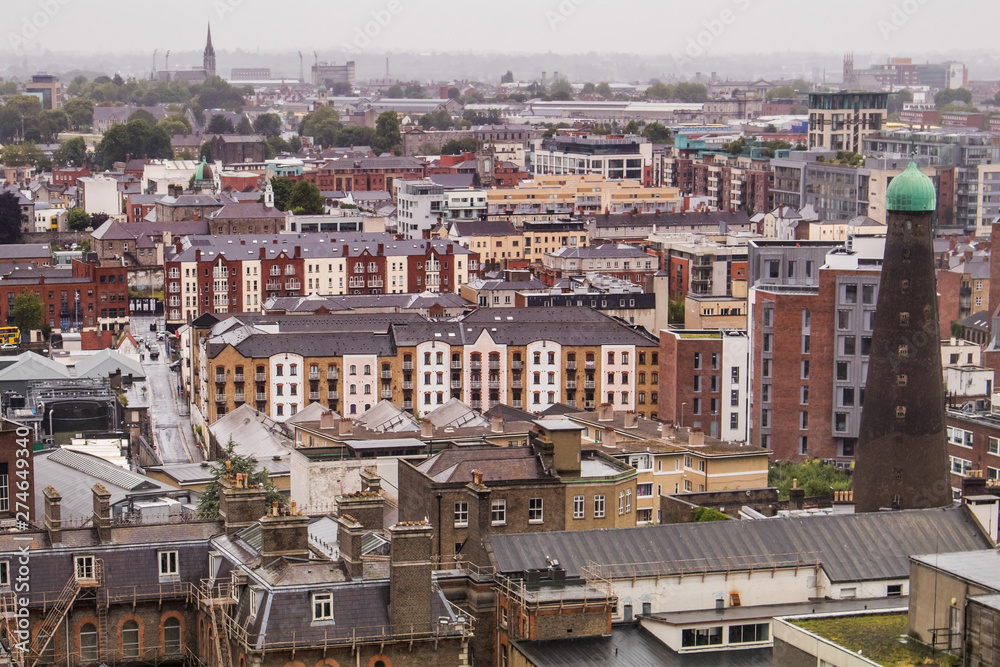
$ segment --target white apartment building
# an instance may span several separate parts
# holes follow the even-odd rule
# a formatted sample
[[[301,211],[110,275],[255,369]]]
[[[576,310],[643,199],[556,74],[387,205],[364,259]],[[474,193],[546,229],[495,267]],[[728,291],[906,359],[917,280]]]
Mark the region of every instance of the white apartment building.
[[[398,230],[407,239],[423,239],[423,231],[432,229],[443,217],[444,188],[429,179],[412,180],[396,181],[397,218]]]

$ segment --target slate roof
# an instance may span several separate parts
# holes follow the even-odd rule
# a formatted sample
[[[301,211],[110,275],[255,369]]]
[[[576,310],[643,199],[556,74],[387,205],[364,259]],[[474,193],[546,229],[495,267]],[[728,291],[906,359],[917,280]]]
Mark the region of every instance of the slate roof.
[[[438,173],[436,174],[428,174],[427,178],[436,184],[446,188],[465,189],[474,185],[475,174],[471,173],[448,173],[444,174]]]
[[[377,255],[381,244],[383,254],[388,257],[400,257],[414,255],[425,255],[430,247],[442,255],[450,249],[453,255],[468,255],[472,253],[466,248],[448,239],[412,240],[398,240],[388,233],[347,232],[343,233],[311,233],[295,234],[188,236],[180,253],[170,250],[165,261],[195,261],[195,250],[201,250],[203,262],[221,256],[232,260],[245,259],[258,260],[261,248],[265,249],[269,260],[283,252],[289,257],[293,256],[297,246],[304,260],[344,257],[344,246],[348,246],[348,257],[356,257],[366,252]]]
[[[203,467],[201,463],[184,463],[182,464],[171,464],[146,468],[146,472],[153,471],[161,472],[179,484],[188,484],[209,483],[213,478],[211,465]],[[270,476],[286,476],[290,474],[290,460],[286,458],[280,461],[274,461],[270,459],[258,463],[255,469],[258,472],[266,468]]]
[[[274,456],[288,457],[293,445],[278,423],[246,404],[244,404],[225,415],[211,425],[209,429],[220,445],[225,446],[231,437],[236,444],[236,452],[242,455],[253,455],[258,461],[267,465]]]
[[[354,309],[379,308],[414,309],[427,309],[438,303],[446,308],[472,307],[471,302],[465,300],[460,295],[448,292],[424,292],[418,293],[370,295],[333,295],[329,296],[313,295],[297,297],[274,297],[264,304],[264,311],[305,312],[314,312],[321,307],[331,311],[348,311]]]
[[[51,247],[47,244],[4,244],[0,246],[0,261],[5,260],[30,259],[43,258],[50,259],[52,255]]]
[[[378,432],[406,432],[419,431],[419,426],[415,418],[409,413],[389,401],[383,400],[357,417],[355,421],[359,424],[371,430]]]
[[[549,254],[555,257],[566,258],[592,259],[599,258],[654,258],[639,247],[634,245],[606,243],[605,244],[581,247],[562,247]]]
[[[397,157],[393,156],[385,157],[379,157],[353,159],[349,158],[332,160],[324,164],[321,169],[325,171],[346,171],[358,169],[369,171],[405,169],[421,169],[426,166],[426,162],[417,158],[409,157]]]
[[[515,480],[550,480],[554,483],[559,483],[556,479],[546,475],[538,456],[529,447],[502,447],[488,446],[443,450],[415,467],[438,483],[458,482],[466,483],[472,480],[472,471],[477,470],[483,472],[484,482],[499,482]]]
[[[795,565],[799,559],[817,558],[832,582],[901,579],[909,577],[909,555],[933,552],[943,544],[954,550],[988,550],[990,542],[964,507],[876,513],[662,525],[627,528],[491,536],[495,565],[500,572],[515,573],[528,569],[548,567],[546,557],[557,558],[569,576],[576,577],[587,563],[624,566],[620,574],[632,571],[629,566],[656,562],[662,574],[697,571],[723,571],[737,566],[767,568],[777,565]],[[613,575],[616,568],[605,568],[604,576]]]
[[[669,649],[665,644],[638,624],[613,625],[611,636],[578,638],[527,642],[521,641],[512,642],[536,667],[605,667],[609,665],[655,665],[661,667],[772,667],[772,648],[678,654]]]
[[[452,231],[455,235],[463,237],[486,236],[520,236],[521,234],[511,222],[499,221],[454,221],[452,224]]]
[[[83,359],[75,365],[76,377],[106,377],[120,369],[123,375],[132,375],[134,379],[146,378],[145,371],[139,362],[114,350],[103,349]]]
[[[292,353],[307,357],[339,356],[346,354],[366,354],[380,356],[392,356],[393,350],[388,336],[382,335],[358,336],[355,332],[290,333],[286,335],[259,333],[248,337],[233,346],[246,358],[264,358],[283,353]],[[208,351],[209,358],[214,358],[223,348],[216,344],[210,344]]]
[[[0,382],[60,379],[65,379],[70,377],[69,371],[65,365],[41,356],[32,352],[25,352],[13,358],[13,363],[0,368]]]
[[[267,206],[263,203],[255,202],[245,202],[232,204],[228,204],[219,209],[208,214],[208,218],[214,220],[249,219],[285,219],[289,214],[276,208]]]
[[[424,416],[437,428],[454,427],[478,427],[487,426],[491,423],[480,416],[467,405],[457,398],[454,397]]]

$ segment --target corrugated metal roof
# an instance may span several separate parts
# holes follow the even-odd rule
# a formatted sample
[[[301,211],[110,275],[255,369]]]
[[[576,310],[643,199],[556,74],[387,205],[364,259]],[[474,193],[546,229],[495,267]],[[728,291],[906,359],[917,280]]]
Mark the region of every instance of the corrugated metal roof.
[[[581,568],[591,563],[607,566],[602,573],[609,576],[630,574],[634,566],[655,564],[661,574],[725,570],[743,567],[762,568],[793,564],[798,560],[818,560],[833,582],[908,578],[910,555],[939,551],[967,551],[987,549],[992,546],[963,507],[906,511],[761,520],[696,523],[595,530],[552,532],[491,536],[495,565],[499,571],[511,573],[548,566],[548,558],[557,559],[569,576],[580,576]]]
[[[152,480],[120,467],[110,464],[99,458],[60,448],[49,454],[49,460],[73,469],[127,490],[134,490],[151,483],[156,486],[161,486]]]

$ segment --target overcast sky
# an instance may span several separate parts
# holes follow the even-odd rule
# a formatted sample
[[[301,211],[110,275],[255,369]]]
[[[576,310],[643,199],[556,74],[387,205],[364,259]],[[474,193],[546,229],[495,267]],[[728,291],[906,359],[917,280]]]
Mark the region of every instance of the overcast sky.
[[[515,0],[488,3],[474,0],[383,0],[348,2],[333,0],[177,0],[153,4],[108,0],[9,0],[5,4],[3,51],[16,47],[21,52],[88,50],[109,53],[145,53],[199,49],[204,45],[205,25],[210,20],[217,50],[343,52],[345,45],[359,45],[369,53],[400,51],[469,51],[503,53],[543,53],[628,52],[650,55],[665,55],[702,48],[714,55],[792,51],[930,53],[957,50],[992,50],[996,4],[987,0],[842,0],[820,3],[803,0]],[[369,36],[359,37],[356,31],[368,28]]]

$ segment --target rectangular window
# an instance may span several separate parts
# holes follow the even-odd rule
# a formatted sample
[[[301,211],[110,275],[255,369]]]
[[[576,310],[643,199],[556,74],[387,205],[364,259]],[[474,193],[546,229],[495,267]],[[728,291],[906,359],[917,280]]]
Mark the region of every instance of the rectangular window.
[[[810,373],[810,364],[809,360],[803,360],[801,363],[801,379],[809,379]]]
[[[594,500],[594,518],[605,518],[605,495],[595,495]]]
[[[573,519],[583,519],[585,515],[584,504],[585,499],[583,495],[574,496],[573,515]]]
[[[492,525],[506,525],[506,503],[505,499],[500,499],[498,500],[493,500],[491,504],[491,521]]]
[[[1000,438],[992,437],[992,436],[988,438],[988,453],[995,455],[1000,455]]]
[[[75,577],[77,580],[94,578],[94,556],[77,556],[74,561],[75,565]]]
[[[973,432],[949,426],[947,428],[947,438],[949,443],[969,448],[973,447]]]
[[[741,643],[764,642],[769,640],[769,623],[759,623],[757,624],[733,625],[729,627],[729,644]]]
[[[973,465],[971,461],[952,456],[950,457],[951,463],[951,469],[952,473],[962,476],[967,476],[968,472],[971,470]]]
[[[468,525],[468,502],[456,502],[454,506],[454,523],[455,527],[464,527]]]
[[[543,498],[529,498],[528,515],[528,519],[529,523],[543,523]]]
[[[332,593],[314,593],[312,597],[313,603],[313,620],[333,620],[332,599]]]
[[[722,626],[716,626],[708,628],[695,628],[682,630],[682,647],[690,647],[716,645],[722,645]]]
[[[179,574],[177,558],[178,560],[178,551],[164,551],[159,553],[159,572],[160,576],[169,576]]]
[[[0,561],[0,587],[5,587],[10,585],[9,568],[9,561]]]

